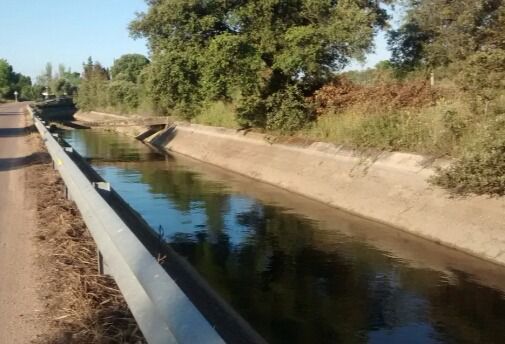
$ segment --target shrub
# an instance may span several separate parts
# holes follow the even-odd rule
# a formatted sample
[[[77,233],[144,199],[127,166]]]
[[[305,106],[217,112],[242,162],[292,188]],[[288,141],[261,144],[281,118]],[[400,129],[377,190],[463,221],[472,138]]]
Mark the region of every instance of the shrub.
[[[470,56],[467,61],[463,64],[462,78],[461,82],[464,89],[470,91],[475,95],[487,101],[494,99],[502,95],[505,90],[505,51],[502,49],[489,49],[485,51],[478,52]]]
[[[306,124],[308,123],[311,117],[311,110],[300,91],[295,86],[289,86],[286,91],[274,93],[267,101],[268,109],[267,115],[266,128],[270,130],[277,130],[283,133],[290,133],[300,129]]]
[[[266,124],[266,110],[267,106],[265,101],[261,97],[257,95],[252,95],[248,96],[245,96],[240,99],[237,108],[237,121],[240,126],[245,128],[252,127],[257,127],[264,128]]]
[[[456,193],[465,194],[469,193],[497,195],[501,196],[505,195],[505,114],[492,119],[480,132],[475,134],[477,138],[474,144],[467,149],[451,166],[444,170],[440,170],[437,176],[432,178],[432,182],[449,189]]]
[[[108,90],[109,101],[109,105],[116,107],[118,107],[122,110],[127,112],[133,110],[137,108],[139,104],[139,91],[138,86],[134,83],[129,81],[123,80],[116,80],[111,82],[110,82]]]

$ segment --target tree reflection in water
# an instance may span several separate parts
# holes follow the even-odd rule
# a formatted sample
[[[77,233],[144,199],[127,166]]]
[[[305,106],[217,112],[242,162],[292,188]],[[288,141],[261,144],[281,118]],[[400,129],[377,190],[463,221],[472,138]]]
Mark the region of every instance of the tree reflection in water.
[[[366,243],[340,235],[331,236],[332,240],[322,234],[321,224],[278,204],[263,203],[257,199],[234,191],[227,184],[226,180],[215,180],[201,171],[195,172],[177,159],[170,159],[163,162],[146,159],[146,148],[130,141],[132,154],[117,149],[118,143],[112,145],[103,142],[104,137],[90,132],[83,136],[73,133],[73,139],[89,151],[112,160],[117,154],[130,156],[134,153],[144,157],[136,162],[97,163],[96,168],[131,205],[155,228],[161,225],[165,230],[166,239],[176,251],[187,258],[217,292],[225,299],[271,343],[361,343],[365,342],[396,343],[501,343],[505,341],[505,304],[502,293],[474,282],[472,276],[459,271],[454,271],[454,279],[448,280],[439,271],[414,267]],[[340,229],[336,226],[331,231],[338,233]]]

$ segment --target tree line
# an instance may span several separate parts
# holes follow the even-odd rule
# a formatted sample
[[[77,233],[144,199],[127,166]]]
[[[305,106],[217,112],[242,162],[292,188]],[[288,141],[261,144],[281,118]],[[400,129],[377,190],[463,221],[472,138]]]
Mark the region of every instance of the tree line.
[[[150,58],[134,54],[121,56],[109,70],[91,59],[85,63],[77,98],[77,105],[84,110],[101,109],[123,112],[145,112],[177,116],[198,122],[205,113],[213,114],[203,123],[220,125],[224,117],[230,117],[233,126],[301,135],[364,148],[413,151],[459,159],[459,163],[436,181],[456,190],[505,194],[505,181],[502,176],[505,165],[505,133],[503,133],[505,110],[505,5],[503,0],[303,0],[291,1],[269,0],[146,0],[148,7],[145,13],[140,13],[130,25],[131,36],[147,38]],[[374,48],[374,36],[385,29],[392,58],[366,71],[344,72],[353,60],[363,61]],[[404,12],[401,26],[391,29],[391,10]]]
[[[393,56],[387,63],[398,80],[429,73],[435,73],[436,78],[451,78],[463,89],[488,102],[500,95],[504,88],[505,62],[504,42],[505,8],[502,0],[467,0],[457,1],[435,0],[344,0],[338,1],[316,0],[303,0],[291,2],[273,0],[251,1],[244,0],[226,1],[173,0],[148,1],[148,10],[138,15],[130,26],[132,36],[148,38],[150,52],[150,61],[139,55],[122,56],[120,63],[130,63],[135,72],[127,77],[99,70],[104,67],[89,60],[84,67],[82,96],[79,101],[83,107],[117,105],[126,110],[134,110],[142,104],[149,104],[157,113],[174,114],[189,118],[194,117],[208,102],[221,101],[234,104],[239,125],[290,131],[299,129],[315,118],[313,105],[306,101],[321,87],[335,79],[352,60],[362,60],[373,48],[373,39],[378,30],[387,29],[390,17],[386,6],[401,5],[406,14],[399,29],[388,31],[388,44]],[[110,87],[110,95],[105,97],[103,92],[96,92],[97,98],[93,100],[91,88]]]
[[[80,83],[80,73],[71,71],[70,68],[66,68],[63,64],[59,64],[57,72],[53,72],[53,64],[47,63],[43,72],[36,77],[36,81],[32,84],[32,79],[28,76],[15,72],[13,67],[6,59],[0,59],[0,100],[14,100],[16,91],[19,100],[40,100],[44,99],[44,93],[54,96],[72,96],[76,94]]]
[[[4,59],[0,59],[0,100],[14,99],[14,93],[16,92],[22,97],[31,98],[32,92],[32,83],[31,78],[20,73],[16,73],[11,65]]]

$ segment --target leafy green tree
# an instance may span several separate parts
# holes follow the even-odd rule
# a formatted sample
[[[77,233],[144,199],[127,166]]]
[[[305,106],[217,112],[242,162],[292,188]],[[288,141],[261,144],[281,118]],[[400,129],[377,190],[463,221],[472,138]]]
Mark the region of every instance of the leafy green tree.
[[[201,75],[199,62],[196,48],[192,53],[192,48],[188,46],[181,50],[175,49],[159,53],[148,68],[146,84],[149,94],[154,105],[160,113],[166,113],[173,112],[187,118],[191,117],[202,100],[201,91]]]
[[[135,83],[145,67],[149,64],[149,60],[144,56],[140,54],[125,54],[118,59],[114,61],[114,63],[110,70],[111,78],[115,80],[119,79]]]
[[[144,105],[145,89],[144,85],[147,81],[145,70],[149,65],[149,60],[143,56],[138,54],[125,54],[115,61],[110,71],[102,66],[99,62],[95,61],[90,57],[87,62],[83,64],[83,71],[76,100],[77,107],[85,111],[96,110],[100,110],[126,112],[136,111],[140,105]],[[68,78],[68,72],[64,75]]]
[[[37,77],[36,83],[45,86],[45,87],[50,88],[53,80],[53,67],[51,63],[47,61],[44,71],[38,76]]]
[[[67,95],[71,96],[76,93],[80,82],[80,73],[72,72],[70,68],[67,69],[63,64],[58,64],[58,72],[54,73],[52,64],[49,61],[46,65],[45,69],[37,78],[36,84],[42,86],[48,90],[52,94],[58,96]]]
[[[16,75],[13,70],[13,67],[4,59],[0,59],[0,99],[10,97],[12,92],[13,92],[13,88],[16,82]]]
[[[85,80],[99,79],[102,80],[110,80],[110,78],[109,71],[104,67],[97,61],[93,62],[92,57],[89,57],[86,63],[83,64],[83,73],[82,78]]]
[[[354,58],[362,59],[372,48],[374,32],[386,25],[387,15],[381,4],[393,3],[393,0],[309,0],[289,1],[271,0],[211,1],[191,0],[148,0],[149,10],[139,16],[130,26],[132,34],[136,37],[147,37],[152,54],[152,64],[149,69],[149,83],[154,102],[161,108],[168,112],[176,109],[186,115],[194,114],[198,106],[205,100],[239,100],[239,116],[243,125],[256,125],[291,130],[303,124],[298,120],[292,121],[284,128],[284,121],[269,119],[288,108],[300,109],[303,105],[302,96],[310,95],[337,71],[343,68]]]
[[[19,73],[16,73],[16,83],[13,88],[13,90],[18,92],[18,99],[29,100],[30,100],[34,99],[34,95],[32,89],[32,85],[31,78],[27,76],[23,75]]]
[[[423,48],[425,43],[429,40],[430,36],[427,32],[423,32],[417,23],[414,22],[408,23],[395,30],[389,32],[388,43],[389,48],[392,53],[391,62],[396,69],[404,71],[411,71],[420,66],[425,62],[424,57],[424,52]]]
[[[42,93],[44,92],[45,88],[44,86],[37,84],[36,84],[28,86],[28,85],[23,86],[19,92],[20,92],[20,94],[19,98],[25,100],[39,100],[43,98]]]
[[[58,64],[58,72],[52,79],[50,87],[52,92],[56,95],[67,95],[71,96],[76,93],[80,82],[80,74],[76,72],[72,72],[70,68],[67,69],[64,64]]]
[[[108,101],[111,106],[121,109],[122,111],[126,111],[137,108],[139,105],[139,90],[137,84],[130,81],[120,79],[111,81],[108,87],[108,94],[109,98]]]
[[[89,111],[97,108],[106,107],[108,104],[108,89],[109,73],[107,69],[102,66],[99,62],[94,62],[90,56],[87,62],[83,64],[83,71],[79,89],[76,98],[76,104],[80,109]]]
[[[491,48],[497,48],[498,44],[503,49],[505,35],[503,18],[505,7],[503,0],[464,0],[458,1],[436,0],[407,0],[407,12],[404,24],[397,30],[390,32],[389,44],[393,53],[392,61],[399,65],[413,67],[420,64],[430,67],[444,66],[465,60],[473,54]]]
[[[28,100],[33,99],[33,93],[31,89],[32,85],[31,78],[20,73],[16,73],[11,65],[4,59],[0,59],[0,99],[7,98],[14,99],[14,92],[17,91],[19,95],[17,99],[23,99]]]
[[[465,67],[462,72],[462,83],[465,89],[476,95],[486,102],[505,94],[505,50],[501,49],[488,49],[488,50],[477,52],[469,57],[465,62]]]

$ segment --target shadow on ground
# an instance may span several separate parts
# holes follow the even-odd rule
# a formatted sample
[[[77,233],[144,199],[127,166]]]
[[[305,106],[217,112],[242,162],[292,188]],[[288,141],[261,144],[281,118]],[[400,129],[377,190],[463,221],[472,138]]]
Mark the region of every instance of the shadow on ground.
[[[6,171],[13,170],[21,168],[28,166],[39,164],[48,163],[52,160],[49,154],[45,152],[37,152],[31,154],[27,156],[12,158],[4,158],[0,159],[0,171]]]
[[[19,128],[0,128],[0,138],[3,137],[10,137],[25,136],[36,131],[35,125],[31,125],[31,126]]]
[[[20,115],[24,115],[23,112],[6,112],[0,111],[0,116],[5,116]]]

